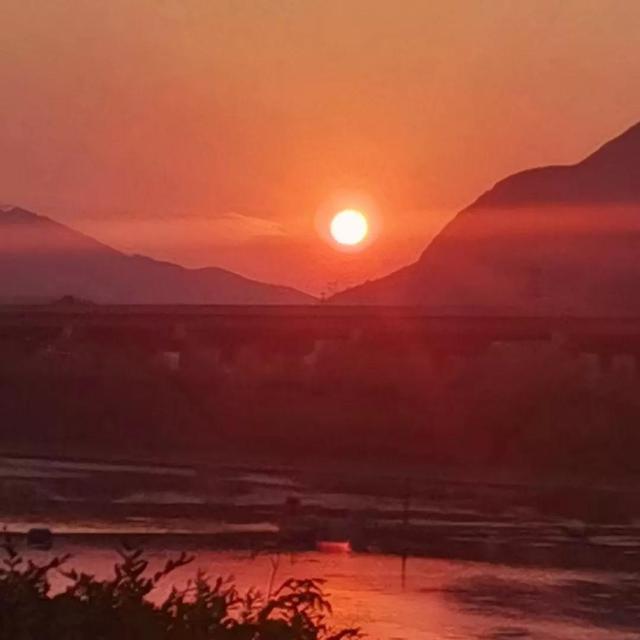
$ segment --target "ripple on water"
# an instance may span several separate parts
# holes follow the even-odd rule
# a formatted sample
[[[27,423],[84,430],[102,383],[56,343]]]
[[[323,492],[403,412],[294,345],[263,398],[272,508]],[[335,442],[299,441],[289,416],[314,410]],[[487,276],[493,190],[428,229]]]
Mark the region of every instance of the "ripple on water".
[[[606,573],[508,567],[497,565],[423,558],[408,560],[406,582],[403,589],[400,573],[400,562],[397,557],[367,554],[334,554],[304,553],[281,558],[277,571],[277,580],[293,577],[327,578],[326,590],[330,593],[337,625],[362,626],[368,637],[388,640],[508,640],[527,637],[536,640],[637,640],[640,633],[640,577]],[[170,580],[160,585],[154,597],[161,600],[173,585],[182,586],[200,566],[211,575],[233,575],[242,590],[251,586],[266,589],[274,566],[268,556],[234,552],[214,552],[203,549],[197,553],[195,563],[177,571]],[[108,549],[70,543],[58,545],[56,554],[70,552],[73,556],[71,566],[106,578],[111,572],[117,553]],[[174,552],[153,550],[150,570],[163,564]],[[50,554],[36,552],[29,554],[44,559]],[[62,588],[63,584],[59,582],[53,587]]]

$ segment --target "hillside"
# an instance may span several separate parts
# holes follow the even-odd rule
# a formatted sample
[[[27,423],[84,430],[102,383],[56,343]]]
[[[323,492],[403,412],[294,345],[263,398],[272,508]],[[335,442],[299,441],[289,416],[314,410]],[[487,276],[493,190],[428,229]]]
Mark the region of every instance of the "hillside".
[[[220,268],[188,269],[176,264],[158,261],[147,257],[127,255],[50,219],[16,207],[0,209],[0,301],[55,300],[68,295],[100,303],[127,304],[307,304],[316,302],[313,297],[291,288],[258,282]]]
[[[640,313],[640,299],[636,294],[640,281],[640,122],[577,164],[568,166],[551,166],[524,171],[504,179],[456,216],[425,250],[417,262],[385,277],[339,293],[331,301],[338,304],[403,304],[423,306],[436,310],[483,314],[488,313],[610,315]]]

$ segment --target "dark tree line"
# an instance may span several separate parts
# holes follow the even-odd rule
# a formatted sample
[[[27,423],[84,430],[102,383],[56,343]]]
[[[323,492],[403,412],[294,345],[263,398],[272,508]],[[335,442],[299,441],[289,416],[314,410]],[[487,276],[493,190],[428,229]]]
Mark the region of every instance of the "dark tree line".
[[[589,474],[636,474],[640,468],[636,454],[640,446],[640,381],[634,373],[611,370],[596,373],[581,357],[551,345],[497,345],[474,357],[439,359],[412,345],[393,347],[354,342],[325,347],[312,362],[300,358],[258,357],[246,352],[230,363],[205,353],[187,353],[175,372],[147,353],[130,350],[94,350],[84,347],[65,353],[3,351],[0,366],[0,438],[5,449],[79,453],[176,456],[203,455],[208,451],[294,457],[395,460],[482,468]]]

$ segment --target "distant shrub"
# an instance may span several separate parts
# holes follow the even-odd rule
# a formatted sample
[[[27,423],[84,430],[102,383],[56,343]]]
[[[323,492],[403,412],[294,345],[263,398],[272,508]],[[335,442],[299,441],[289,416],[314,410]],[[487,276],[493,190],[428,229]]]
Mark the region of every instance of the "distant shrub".
[[[69,557],[56,558],[44,564],[37,564],[20,556],[10,543],[5,543],[5,559],[0,567],[0,638],[8,640],[290,640],[345,640],[361,637],[357,629],[334,630],[327,623],[332,610],[322,587],[322,581],[289,579],[267,597],[252,589],[242,595],[230,579],[209,579],[201,572],[182,589],[173,588],[163,602],[153,602],[147,598],[161,580],[193,559],[183,554],[169,562],[159,571],[148,577],[148,562],[139,550],[121,552],[121,559],[116,563],[114,578],[100,580],[91,575],[63,569]],[[63,592],[52,595],[48,576],[53,571],[59,571],[71,582]]]

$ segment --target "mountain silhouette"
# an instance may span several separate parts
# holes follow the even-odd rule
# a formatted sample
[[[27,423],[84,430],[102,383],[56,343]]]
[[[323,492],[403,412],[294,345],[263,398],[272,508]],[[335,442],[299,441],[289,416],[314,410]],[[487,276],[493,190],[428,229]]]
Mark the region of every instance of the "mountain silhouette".
[[[308,304],[316,301],[313,297],[291,288],[258,282],[220,268],[188,269],[176,264],[159,261],[139,255],[127,255],[51,219],[17,207],[0,208],[0,301],[56,301],[66,296],[98,303],[127,304]]]
[[[638,123],[575,165],[542,167],[520,172],[501,181],[454,217],[425,250],[418,261],[387,276],[338,293],[330,301],[337,304],[396,304],[425,306],[435,311],[486,314],[554,314],[607,315],[640,313],[640,177],[640,127]]]

